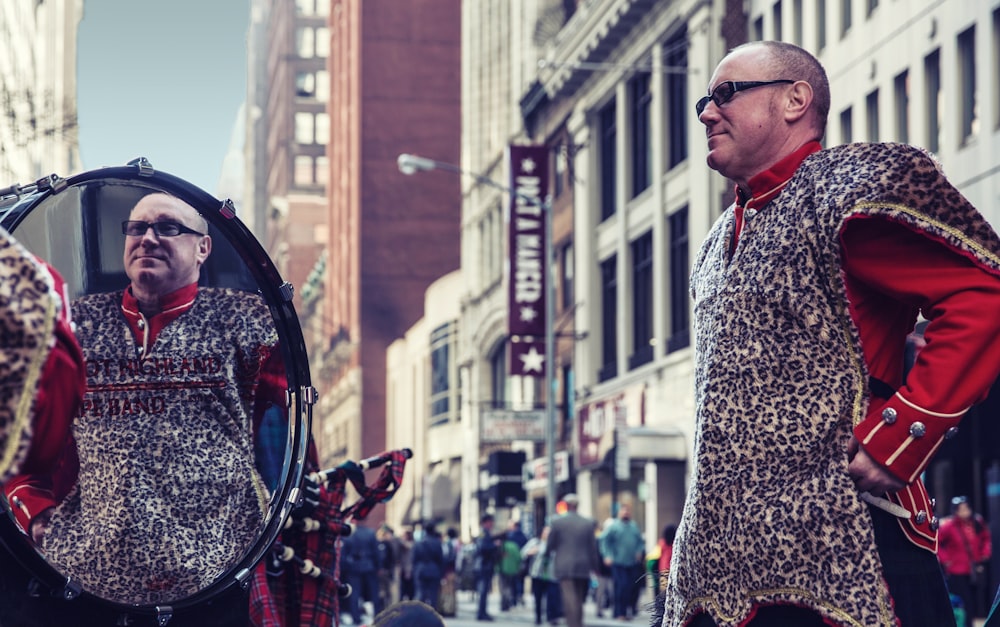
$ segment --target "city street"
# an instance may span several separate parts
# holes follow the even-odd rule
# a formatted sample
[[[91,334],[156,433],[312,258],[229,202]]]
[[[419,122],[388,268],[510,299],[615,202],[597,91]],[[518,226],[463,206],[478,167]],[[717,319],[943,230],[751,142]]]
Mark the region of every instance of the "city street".
[[[526,627],[534,624],[533,599],[528,594],[524,604],[506,612],[500,612],[500,596],[498,592],[490,595],[488,613],[495,618],[494,622],[480,622],[475,619],[477,607],[476,599],[473,592],[461,591],[458,595],[457,615],[453,617],[445,617],[444,621],[447,627],[484,627],[490,625],[497,627],[506,627],[511,626]],[[628,622],[617,621],[610,617],[610,611],[605,611],[602,619],[596,616],[596,606],[591,600],[586,603],[584,609],[584,626],[589,627],[646,627],[649,623],[649,611],[644,607],[652,600],[647,592],[640,601],[640,612],[635,618]],[[365,624],[370,624],[372,618],[370,614],[365,616]],[[342,621],[342,625],[350,625],[350,617]],[[559,626],[565,627],[565,619],[560,619]],[[548,622],[543,622],[543,626],[548,626]]]
[[[472,592],[458,592],[458,616],[445,618],[445,624],[449,627],[481,627],[492,624],[498,627],[509,626],[525,626],[534,624],[533,600],[528,594],[524,604],[506,612],[500,612],[500,599],[498,593],[490,596],[488,612],[495,618],[495,623],[487,623],[476,621],[476,599]],[[610,611],[605,611],[603,618],[596,618],[596,604],[589,600],[584,606],[584,624],[588,627],[619,627],[626,625],[637,627],[646,627],[649,623],[649,613],[642,606],[650,602],[650,598],[647,594],[640,602],[640,613],[630,622],[617,621],[610,617]],[[565,627],[565,620],[561,619],[559,624]]]

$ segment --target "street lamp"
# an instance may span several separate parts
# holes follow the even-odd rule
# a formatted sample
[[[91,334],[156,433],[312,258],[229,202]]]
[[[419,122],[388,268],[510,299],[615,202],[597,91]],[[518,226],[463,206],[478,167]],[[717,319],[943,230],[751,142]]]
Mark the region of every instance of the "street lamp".
[[[545,216],[543,251],[544,267],[549,274],[546,279],[545,294],[545,361],[544,384],[546,392],[545,405],[545,440],[547,473],[546,496],[546,517],[550,523],[555,511],[556,496],[555,481],[555,388],[554,363],[555,359],[554,340],[554,310],[555,292],[552,271],[555,266],[552,237],[552,201],[549,195],[541,202],[537,197],[525,195],[510,187],[483,175],[466,171],[455,165],[415,155],[403,153],[397,157],[398,168],[403,174],[412,175],[418,172],[437,170],[443,170],[470,177],[480,183],[502,190],[539,207]]]

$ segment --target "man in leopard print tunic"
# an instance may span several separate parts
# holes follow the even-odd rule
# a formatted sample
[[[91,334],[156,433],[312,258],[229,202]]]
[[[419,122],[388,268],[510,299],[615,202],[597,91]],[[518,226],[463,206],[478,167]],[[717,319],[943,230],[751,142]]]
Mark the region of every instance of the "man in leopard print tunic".
[[[674,548],[662,619],[663,626],[941,626],[955,624],[935,554],[937,524],[919,474],[969,406],[985,397],[1000,365],[1000,273],[1000,238],[945,178],[933,158],[917,148],[888,144],[860,144],[820,149],[830,103],[829,84],[820,62],[799,47],[779,42],[757,42],[736,48],[719,64],[696,110],[707,131],[708,165],[736,183],[736,202],[713,226],[693,266],[691,289],[695,314],[697,432],[693,474]],[[926,345],[904,382],[903,349],[919,313],[928,319]]]
[[[220,288],[198,288],[200,269],[212,250],[206,220],[192,207],[171,195],[156,193],[142,197],[123,226],[125,236],[124,265],[132,284],[122,292],[84,296],[73,303],[76,330],[86,361],[88,390],[73,428],[79,467],[68,496],[56,506],[46,529],[32,517],[29,525],[51,563],[98,596],[124,603],[147,604],[169,603],[204,589],[238,561],[259,535],[268,505],[268,493],[254,465],[254,433],[264,400],[283,406],[285,385],[276,329],[263,300],[255,294]],[[30,504],[39,513],[56,504],[40,500]]]

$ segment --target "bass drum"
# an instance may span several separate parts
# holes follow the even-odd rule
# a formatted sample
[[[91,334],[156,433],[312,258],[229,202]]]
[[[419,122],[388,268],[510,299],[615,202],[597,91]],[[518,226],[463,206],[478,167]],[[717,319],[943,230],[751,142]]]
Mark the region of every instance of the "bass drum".
[[[72,417],[72,436],[57,444],[65,450],[52,472],[18,473],[0,492],[0,626],[75,625],[246,626],[249,591],[263,556],[277,537],[298,495],[306,455],[314,398],[303,337],[292,301],[292,291],[255,237],[237,217],[232,201],[221,201],[184,180],[156,170],[143,158],[124,166],[94,170],[64,180],[54,175],[30,185],[0,190],[0,224],[21,246],[56,269],[65,280],[73,321],[86,362],[87,388],[79,414]],[[207,221],[207,232],[155,233],[166,249],[188,237],[208,241],[209,253],[201,267],[197,295],[191,308],[160,329],[151,346],[137,346],[122,310],[123,291],[130,285],[127,263],[125,226],[137,204],[158,199],[189,205]],[[51,521],[35,534],[24,515],[30,508],[10,490],[50,489]],[[143,221],[162,223],[173,216],[146,214]]]

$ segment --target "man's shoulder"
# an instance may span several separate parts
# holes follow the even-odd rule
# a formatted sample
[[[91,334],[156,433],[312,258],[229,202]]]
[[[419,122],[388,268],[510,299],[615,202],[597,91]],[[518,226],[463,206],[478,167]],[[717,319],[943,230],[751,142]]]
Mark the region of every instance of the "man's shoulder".
[[[227,287],[200,287],[198,293],[198,299],[204,303],[223,303],[243,307],[265,309],[266,304],[263,298],[259,293]]]

